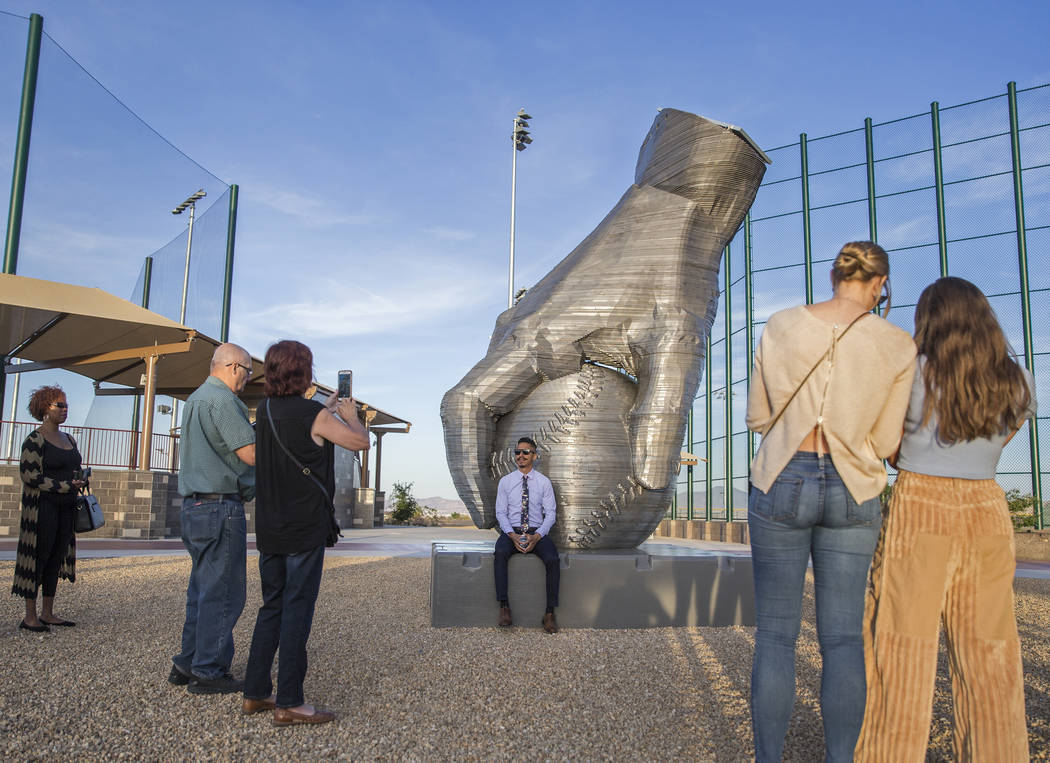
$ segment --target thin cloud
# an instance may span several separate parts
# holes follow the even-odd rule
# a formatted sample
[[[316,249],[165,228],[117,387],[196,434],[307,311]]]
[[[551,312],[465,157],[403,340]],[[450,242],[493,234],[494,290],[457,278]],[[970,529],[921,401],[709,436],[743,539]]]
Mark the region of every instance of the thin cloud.
[[[261,184],[252,185],[248,192],[253,200],[282,213],[296,218],[309,227],[324,227],[344,225],[357,226],[371,224],[381,221],[377,215],[361,212],[348,212],[313,194]]]
[[[474,239],[477,234],[473,231],[464,230],[442,227],[433,227],[422,230],[424,234],[442,240],[460,242]]]

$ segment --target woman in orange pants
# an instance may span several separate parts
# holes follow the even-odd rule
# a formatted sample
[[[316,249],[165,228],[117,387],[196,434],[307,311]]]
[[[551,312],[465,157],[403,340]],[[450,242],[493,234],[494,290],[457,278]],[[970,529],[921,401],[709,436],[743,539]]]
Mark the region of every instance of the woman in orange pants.
[[[922,293],[915,312],[915,337],[920,355],[897,463],[899,474],[874,556],[865,616],[866,711],[855,753],[856,761],[924,761],[929,737],[940,625],[943,621],[949,651],[954,705],[954,744],[956,760],[1028,761],[1022,668],[1012,589],[1015,567],[1013,529],[1003,491],[993,479],[1002,449],[1026,418],[1035,416],[1033,378],[1012,359],[1009,346],[987,298],[969,281],[947,277],[934,282]]]

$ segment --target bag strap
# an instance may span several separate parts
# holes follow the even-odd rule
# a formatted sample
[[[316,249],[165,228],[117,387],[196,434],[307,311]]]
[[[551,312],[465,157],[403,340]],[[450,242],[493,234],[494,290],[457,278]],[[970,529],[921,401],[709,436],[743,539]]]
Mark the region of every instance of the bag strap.
[[[806,375],[788,399],[766,427],[762,434],[763,438],[767,436],[805,384],[831,351],[831,346],[829,346]],[[871,313],[863,312],[852,320],[837,338],[833,342],[832,347],[836,341],[840,341],[851,328],[862,318]]]
[[[283,443],[279,437],[270,412],[270,398],[265,399],[265,409],[274,440],[289,458],[293,461],[303,474],[311,479],[315,483],[325,496],[327,502],[334,513],[334,504],[326,488],[317,477],[313,475],[310,469],[302,464],[287,448]]]

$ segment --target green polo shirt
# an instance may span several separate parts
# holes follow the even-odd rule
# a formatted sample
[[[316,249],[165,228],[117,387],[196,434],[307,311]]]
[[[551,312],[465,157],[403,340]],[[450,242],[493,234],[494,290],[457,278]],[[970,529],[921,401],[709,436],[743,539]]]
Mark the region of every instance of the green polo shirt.
[[[181,495],[188,496],[194,493],[238,493],[247,501],[255,496],[255,469],[239,459],[234,451],[255,442],[255,434],[250,422],[248,408],[222,380],[210,375],[201,386],[187,399],[182,418],[180,453],[179,491]]]

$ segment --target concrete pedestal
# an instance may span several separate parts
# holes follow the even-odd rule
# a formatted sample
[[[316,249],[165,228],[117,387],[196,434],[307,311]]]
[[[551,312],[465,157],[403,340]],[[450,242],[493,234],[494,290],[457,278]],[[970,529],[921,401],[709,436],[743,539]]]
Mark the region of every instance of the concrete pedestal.
[[[557,612],[559,626],[566,628],[640,628],[644,627],[754,625],[755,615],[751,558],[745,553],[721,553],[648,542],[631,551],[562,552],[561,561],[560,605]],[[495,627],[498,619],[493,570],[493,543],[433,542],[432,547],[431,622],[433,627]],[[509,568],[509,600],[516,626],[539,626],[545,607],[544,567],[537,557],[517,554],[511,558]]]

